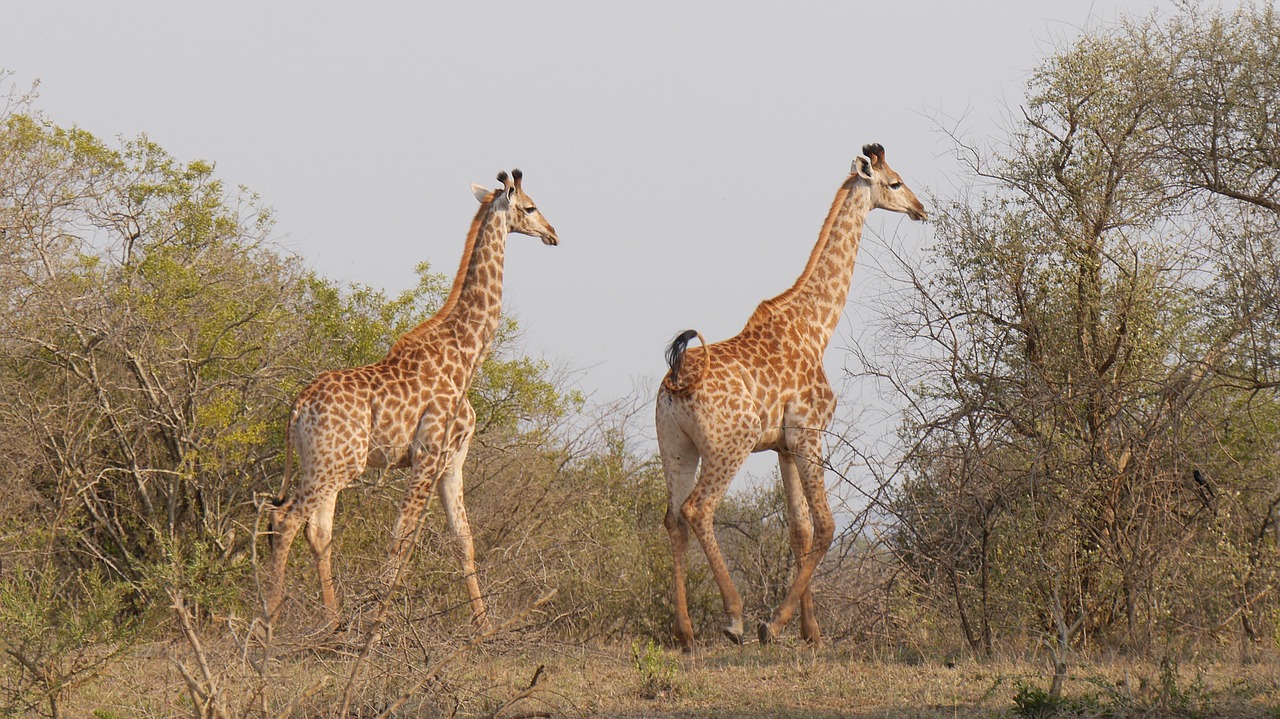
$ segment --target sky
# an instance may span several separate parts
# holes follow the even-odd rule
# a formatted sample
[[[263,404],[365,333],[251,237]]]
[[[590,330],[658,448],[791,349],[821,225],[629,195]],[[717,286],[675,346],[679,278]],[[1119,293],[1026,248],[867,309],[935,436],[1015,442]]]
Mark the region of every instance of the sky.
[[[951,196],[962,180],[943,127],[983,140],[998,136],[1034,67],[1084,29],[1112,23],[1122,14],[1170,13],[1169,3],[1091,0],[862,3],[526,2],[66,2],[53,0],[6,7],[0,64],[19,86],[40,80],[38,106],[51,120],[108,138],[146,135],[181,160],[213,160],[223,181],[255,190],[277,213],[276,242],[328,277],[398,293],[415,283],[414,266],[423,260],[452,277],[476,206],[469,184],[494,185],[497,171],[522,168],[525,189],[559,231],[559,247],[514,234],[508,243],[504,306],[521,325],[526,353],[572,369],[575,385],[598,402],[656,389],[665,344],[682,329],[697,328],[712,342],[738,332],[758,302],[787,288],[803,268],[832,199],[862,144],[882,142],[889,163],[922,198]],[[850,360],[845,350],[872,320],[877,248],[887,242],[928,249],[930,226],[879,210],[869,219],[845,317],[826,359],[834,380]]]

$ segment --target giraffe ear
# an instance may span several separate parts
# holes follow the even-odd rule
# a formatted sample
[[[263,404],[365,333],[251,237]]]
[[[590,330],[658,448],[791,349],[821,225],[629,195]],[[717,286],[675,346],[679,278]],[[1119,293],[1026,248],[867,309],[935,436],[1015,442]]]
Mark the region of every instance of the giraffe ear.
[[[868,158],[860,155],[855,158],[850,172],[860,175],[869,180],[873,178],[872,163]]]
[[[473,183],[471,186],[472,191],[477,200],[481,203],[483,203],[489,195],[490,191],[489,189],[481,185]]]

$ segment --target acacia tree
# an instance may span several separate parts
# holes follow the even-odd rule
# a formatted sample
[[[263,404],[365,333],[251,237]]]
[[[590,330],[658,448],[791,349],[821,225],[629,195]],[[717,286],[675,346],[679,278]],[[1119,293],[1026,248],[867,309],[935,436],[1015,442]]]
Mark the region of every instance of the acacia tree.
[[[1190,5],[1177,18],[1133,21],[1090,33],[1040,64],[1006,139],[979,147],[957,139],[957,153],[975,182],[971,194],[940,204],[932,259],[920,267],[904,258],[898,304],[912,309],[889,324],[883,338],[906,359],[891,367],[870,367],[900,389],[910,408],[901,432],[907,471],[890,508],[897,518],[895,545],[908,566],[946,599],[973,649],[991,652],[993,627],[1015,635],[1022,626],[1057,637],[1060,644],[1103,637],[1141,644],[1176,626],[1215,631],[1237,616],[1259,618],[1276,568],[1272,527],[1277,498],[1272,455],[1273,397],[1241,393],[1266,388],[1273,368],[1275,194],[1280,163],[1276,139],[1280,56],[1275,11],[1246,6],[1233,14],[1205,13]],[[1192,584],[1226,588],[1217,593],[1185,592]],[[1238,411],[1247,404],[1254,416],[1242,422]]]

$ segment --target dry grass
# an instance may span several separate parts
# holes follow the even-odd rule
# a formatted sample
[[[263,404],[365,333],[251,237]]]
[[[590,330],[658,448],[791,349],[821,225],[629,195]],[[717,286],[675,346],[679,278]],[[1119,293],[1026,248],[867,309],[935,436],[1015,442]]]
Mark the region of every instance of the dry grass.
[[[838,650],[815,652],[797,647],[749,645],[743,648],[715,647],[688,658],[669,651],[663,657],[679,664],[669,691],[647,699],[644,682],[628,647],[591,649],[576,647],[542,648],[519,655],[506,655],[470,665],[467,671],[481,671],[496,684],[501,675],[514,684],[520,679],[515,661],[545,663],[550,687],[543,699],[554,714],[567,716],[828,717],[969,717],[1010,716],[1019,684],[1048,687],[1044,667],[1015,661],[963,662],[951,667],[939,662],[910,663],[855,657]],[[1246,666],[1220,664],[1177,670],[1176,688],[1188,702],[1186,716],[1198,713],[1246,716],[1276,716],[1280,703],[1280,666],[1270,661]],[[1082,715],[1109,707],[1137,715],[1151,709],[1153,717],[1177,708],[1160,704],[1161,666],[1147,662],[1120,661],[1074,668],[1066,695],[1079,700]]]
[[[457,659],[391,716],[532,717],[749,717],[1013,717],[1019,686],[1048,687],[1044,662],[961,660],[950,667],[942,662],[881,659],[839,648],[815,652],[798,646],[711,646],[690,657],[665,649],[638,659],[631,645],[587,647],[506,638],[477,648]],[[1280,716],[1280,664],[1271,656],[1258,661],[1172,665],[1130,660],[1075,664],[1065,694],[1074,701],[1069,716]],[[65,716],[142,717],[193,716],[191,701],[169,656],[182,657],[184,647],[176,644],[142,650],[74,698]],[[350,646],[316,644],[279,655],[269,675],[282,683],[268,692],[271,715],[323,676],[330,679],[323,689],[298,707],[295,716],[331,716],[354,658]],[[462,644],[459,637],[389,644],[364,672],[351,716],[376,717],[441,658]],[[230,716],[241,716],[246,703],[256,717],[262,702],[247,701],[257,677],[231,646],[209,649],[210,661],[224,672],[221,684]]]

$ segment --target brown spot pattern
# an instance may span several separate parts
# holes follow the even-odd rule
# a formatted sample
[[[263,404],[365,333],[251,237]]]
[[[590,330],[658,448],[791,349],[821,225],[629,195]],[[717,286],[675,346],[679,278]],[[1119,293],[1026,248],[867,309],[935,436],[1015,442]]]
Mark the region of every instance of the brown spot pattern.
[[[687,350],[674,393],[664,385],[659,388],[655,420],[669,499],[665,525],[672,543],[677,637],[688,651],[694,642],[685,586],[685,552],[691,530],[701,546],[721,592],[727,622],[723,633],[741,643],[743,631],[742,604],[712,530],[714,509],[750,452],[769,450],[777,451],[787,502],[792,550],[799,566],[786,597],[760,629],[761,641],[772,641],[799,610],[802,637],[815,644],[821,640],[808,582],[831,544],[835,525],[826,497],[822,437],[833,416],[837,401],[823,369],[823,354],[843,314],[865,217],[872,208],[883,208],[924,218],[924,208],[885,161],[882,147],[877,149],[871,181],[854,172],[840,186],[804,271],[789,290],[760,304],[739,334],[716,344]]]
[[[475,415],[466,394],[499,324],[506,237],[513,232],[541,237],[548,245],[558,242],[554,229],[539,212],[524,212],[535,203],[518,187],[507,199],[501,190],[488,194],[475,216],[450,294],[437,314],[400,338],[383,360],[367,366],[324,372],[298,394],[290,415],[286,441],[297,454],[297,486],[286,500],[291,471],[286,457],[284,500],[271,516],[272,547],[267,610],[274,617],[283,601],[283,583],[290,546],[303,524],[317,564],[324,604],[336,621],[338,609],[331,569],[331,537],[337,493],[368,467],[411,467],[410,479],[391,536],[383,585],[390,587],[408,555],[410,537],[433,491],[439,488],[447,522],[457,548],[475,624],[485,625],[488,617],[476,574],[471,533],[463,502],[462,468],[475,427]]]

